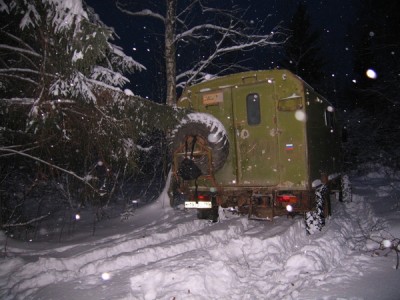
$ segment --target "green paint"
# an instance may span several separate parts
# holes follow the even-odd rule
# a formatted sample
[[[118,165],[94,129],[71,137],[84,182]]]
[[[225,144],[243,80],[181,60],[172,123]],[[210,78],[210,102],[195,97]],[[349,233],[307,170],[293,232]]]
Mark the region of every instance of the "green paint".
[[[230,151],[228,159],[223,168],[216,173],[215,177],[219,185],[225,187],[264,187],[276,190],[300,190],[311,189],[311,183],[321,178],[321,173],[332,174],[340,172],[340,135],[336,123],[334,110],[330,112],[332,105],[298,77],[286,70],[271,70],[267,71],[254,71],[235,74],[200,83],[187,89],[182,96],[177,105],[196,111],[212,114],[224,124],[230,143]],[[256,108],[259,107],[259,115]]]

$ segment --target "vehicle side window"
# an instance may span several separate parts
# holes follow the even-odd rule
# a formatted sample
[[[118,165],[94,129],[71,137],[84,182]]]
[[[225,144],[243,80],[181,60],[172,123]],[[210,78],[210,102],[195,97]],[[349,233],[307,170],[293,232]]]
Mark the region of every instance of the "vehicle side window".
[[[247,118],[248,125],[256,125],[260,124],[261,120],[260,107],[260,99],[258,94],[257,93],[247,94],[246,100]]]

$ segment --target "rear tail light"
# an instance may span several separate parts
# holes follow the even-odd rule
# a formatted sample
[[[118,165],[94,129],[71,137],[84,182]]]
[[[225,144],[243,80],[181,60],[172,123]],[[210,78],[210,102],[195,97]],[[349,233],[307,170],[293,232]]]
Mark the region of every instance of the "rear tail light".
[[[203,201],[210,201],[210,196],[202,194],[198,194],[200,195],[197,195],[197,199],[194,200]]]
[[[294,195],[288,194],[283,194],[281,195],[277,195],[276,200],[279,202],[292,203],[296,203],[298,202],[298,198]]]

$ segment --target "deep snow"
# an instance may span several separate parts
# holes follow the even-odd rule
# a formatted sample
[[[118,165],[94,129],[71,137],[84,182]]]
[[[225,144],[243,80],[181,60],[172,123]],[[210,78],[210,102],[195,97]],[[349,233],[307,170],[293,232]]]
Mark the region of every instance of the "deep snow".
[[[323,230],[311,236],[306,235],[302,217],[289,218],[279,217],[271,221],[256,221],[227,213],[227,217],[219,223],[197,220],[195,211],[174,210],[168,207],[168,199],[164,192],[156,202],[137,208],[128,220],[122,221],[118,216],[99,223],[93,237],[90,224],[85,224],[84,214],[76,227],[76,231],[59,241],[51,238],[53,233],[48,229],[41,231],[46,234],[47,241],[20,242],[0,235],[2,257],[0,261],[0,299],[394,299],[400,299],[400,270],[395,270],[396,253],[387,249],[379,250],[378,241],[389,240],[400,237],[400,177],[391,176],[382,168],[365,176],[352,176],[353,192],[353,201],[348,203],[333,202],[333,216],[329,218]]]

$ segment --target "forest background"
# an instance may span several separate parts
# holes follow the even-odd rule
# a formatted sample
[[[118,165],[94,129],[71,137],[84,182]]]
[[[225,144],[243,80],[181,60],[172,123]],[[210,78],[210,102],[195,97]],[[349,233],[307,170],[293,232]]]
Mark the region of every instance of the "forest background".
[[[399,2],[387,0],[381,3],[353,0],[350,5],[354,13],[345,36],[351,57],[347,72],[339,78],[328,72],[326,66],[344,59],[339,56],[331,56],[324,46],[325,31],[310,17],[308,1],[290,1],[293,14],[283,16],[283,21],[270,26],[264,20],[249,18],[251,6],[243,12],[242,1],[231,1],[217,7],[213,1],[166,1],[165,5],[139,4],[135,1],[113,2],[119,12],[146,26],[155,26],[153,43],[145,48],[160,55],[151,56],[157,61],[148,68],[141,62],[127,56],[118,44],[118,36],[114,28],[102,22],[94,4],[88,1],[94,9],[79,0],[59,1],[0,1],[1,26],[0,63],[0,226],[5,232],[23,237],[22,232],[33,230],[39,222],[60,211],[69,216],[85,207],[92,208],[95,221],[104,217],[104,208],[123,203],[122,210],[130,209],[127,201],[151,190],[156,193],[145,198],[151,202],[163,188],[169,162],[166,135],[179,121],[185,112],[175,108],[174,103],[185,86],[207,79],[243,70],[254,69],[255,64],[264,68],[286,68],[292,70],[335,104],[347,133],[344,149],[347,169],[360,169],[364,162],[373,162],[399,169],[400,159],[398,151],[400,127],[398,121],[400,78],[399,50],[400,46]],[[151,86],[152,94],[145,99],[136,95],[135,86],[150,71],[152,79],[139,84]],[[373,71],[374,76],[367,76],[367,70]]]

